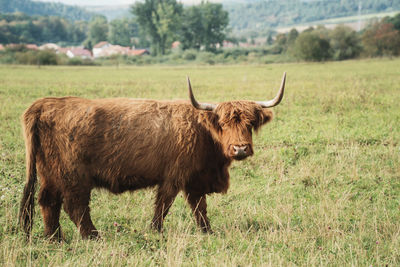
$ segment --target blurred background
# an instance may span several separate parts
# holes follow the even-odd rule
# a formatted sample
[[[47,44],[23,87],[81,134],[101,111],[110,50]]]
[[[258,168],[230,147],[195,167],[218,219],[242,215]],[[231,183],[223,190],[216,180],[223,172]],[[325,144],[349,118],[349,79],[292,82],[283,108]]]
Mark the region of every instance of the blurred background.
[[[127,0],[44,0],[40,1],[24,0],[0,0],[0,63],[80,65],[127,64],[183,64],[193,62],[207,64],[249,62],[261,63],[338,60],[364,57],[397,56],[400,52],[400,2],[388,0],[289,0],[279,1],[257,0],[222,0],[218,1],[174,0],[145,0],[141,1]]]

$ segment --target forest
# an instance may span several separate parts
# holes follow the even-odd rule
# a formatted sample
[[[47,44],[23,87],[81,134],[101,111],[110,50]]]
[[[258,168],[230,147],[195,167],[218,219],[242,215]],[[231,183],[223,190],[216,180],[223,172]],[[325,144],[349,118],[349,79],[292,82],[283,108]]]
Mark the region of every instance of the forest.
[[[30,51],[26,51],[20,47],[8,47],[7,44],[26,44],[31,43],[39,45],[49,42],[56,43],[62,46],[83,46],[89,50],[101,41],[107,41],[115,45],[149,49],[151,56],[142,59],[127,57],[120,57],[117,62],[129,64],[151,64],[155,63],[178,64],[196,61],[200,63],[210,64],[247,62],[262,63],[304,61],[342,60],[362,57],[395,56],[400,55],[400,12],[395,16],[373,21],[359,33],[341,24],[334,29],[329,29],[322,26],[307,29],[301,33],[294,29],[287,33],[277,33],[270,30],[267,38],[248,38],[235,36],[229,27],[230,16],[221,4],[207,3],[191,6],[184,6],[175,0],[168,0],[161,2],[154,0],[147,0],[131,6],[131,17],[107,21],[106,17],[100,15],[92,16],[89,21],[76,21],[54,16],[27,15],[22,13],[0,14],[0,41],[6,48],[0,55],[0,63],[11,63],[32,64],[29,62],[51,62],[51,64],[65,64],[64,60],[56,60],[54,55],[51,60],[35,60],[40,55]],[[179,49],[172,49],[172,43],[179,41]],[[115,62],[114,56],[111,62]]]
[[[61,17],[51,16],[40,16],[38,15],[30,16],[23,13],[14,13],[12,14],[0,14],[0,43],[4,44],[15,43],[31,43],[40,44],[48,42],[69,44],[72,45],[79,45],[86,39],[88,24],[86,21],[70,21]]]
[[[84,8],[80,8],[75,6],[66,5],[59,3],[52,3],[28,0],[0,0],[0,13],[12,13],[19,12],[31,15],[54,16],[58,16],[72,21],[79,20],[89,20],[94,14],[85,10]]]
[[[279,1],[273,0],[259,0],[246,3],[236,3],[234,2],[225,4],[224,8],[228,11],[230,19],[230,26],[235,34],[247,35],[251,31],[260,33],[274,27],[282,26],[286,26],[340,17],[351,16],[359,14],[367,14],[394,11],[400,11],[400,1],[386,0],[318,0],[320,1],[292,0]]]

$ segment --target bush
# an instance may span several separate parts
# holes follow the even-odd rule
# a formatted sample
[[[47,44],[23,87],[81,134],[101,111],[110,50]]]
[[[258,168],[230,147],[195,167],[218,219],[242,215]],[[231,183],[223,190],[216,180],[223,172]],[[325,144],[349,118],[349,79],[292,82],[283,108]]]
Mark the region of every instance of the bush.
[[[297,58],[308,61],[321,61],[329,59],[331,55],[330,46],[329,41],[324,38],[320,37],[317,33],[311,32],[302,32],[296,40],[293,52]]]
[[[42,50],[44,51],[39,51],[37,55],[37,63],[40,65],[57,65],[57,56],[53,51],[47,50]]]
[[[3,64],[11,64],[16,63],[16,61],[15,54],[13,53],[9,53],[4,52],[0,53],[0,63]]]
[[[22,49],[13,47],[12,49],[7,50],[2,54],[0,62],[5,63],[21,64],[34,65],[57,65],[59,60],[57,56],[53,51],[47,50],[43,51],[27,50]]]
[[[237,48],[233,49],[225,50],[224,53],[225,58],[232,58],[236,60],[238,57],[243,56],[247,56],[249,52],[248,50],[239,48]]]
[[[333,59],[337,60],[341,60],[353,58],[358,57],[362,49],[361,46],[360,40],[357,34],[354,30],[349,27],[342,25],[338,25],[334,30],[330,32],[330,38],[331,36],[330,44],[332,48],[333,52]]]
[[[94,61],[88,58],[84,59],[77,57],[73,57],[75,58],[71,58],[65,63],[63,64],[74,66],[78,66],[82,65],[87,66],[92,66],[96,65]]]
[[[196,59],[198,52],[197,50],[185,50],[183,54],[182,58],[188,61],[192,61]]]
[[[400,54],[400,32],[394,28],[394,25],[390,23],[378,22],[373,25],[367,29],[364,33],[362,37],[362,41],[364,46],[365,52],[368,56],[391,56]]]
[[[210,52],[200,52],[197,57],[197,59],[199,62],[206,63],[212,65],[216,64],[215,63],[215,59],[214,58],[215,56],[216,55]]]
[[[38,64],[38,58],[37,54],[39,54],[35,51],[27,51],[25,52],[19,52],[15,53],[16,62],[19,64],[35,65]]]
[[[5,48],[6,52],[25,52],[27,50],[25,45],[23,44],[13,44],[15,45],[10,45]]]

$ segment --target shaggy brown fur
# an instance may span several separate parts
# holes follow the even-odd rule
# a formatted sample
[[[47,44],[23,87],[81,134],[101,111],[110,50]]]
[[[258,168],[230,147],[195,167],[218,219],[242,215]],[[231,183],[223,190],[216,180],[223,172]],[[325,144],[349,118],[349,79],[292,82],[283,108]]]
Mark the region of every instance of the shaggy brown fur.
[[[158,186],[155,204],[155,213],[151,224],[158,230],[162,230],[163,220],[179,191],[183,190],[194,213],[197,223],[203,231],[210,231],[210,224],[206,214],[206,195],[212,193],[226,193],[229,185],[229,176],[228,167],[233,159],[240,160],[252,154],[252,129],[256,130],[272,118],[272,112],[251,101],[240,101],[220,103],[214,111],[203,111],[195,109],[188,101],[163,101],[124,99],[106,99],[90,100],[73,97],[39,99],[30,106],[23,115],[23,121],[26,149],[27,179],[21,203],[20,220],[25,231],[29,235],[32,225],[36,171],[40,177],[40,190],[38,199],[45,225],[45,235],[52,237],[61,238],[59,219],[62,204],[66,212],[79,229],[83,238],[94,237],[98,235],[90,217],[89,205],[91,190],[95,188],[104,188],[116,194],[148,187]],[[239,157],[235,156],[233,146],[246,146],[246,155]]]

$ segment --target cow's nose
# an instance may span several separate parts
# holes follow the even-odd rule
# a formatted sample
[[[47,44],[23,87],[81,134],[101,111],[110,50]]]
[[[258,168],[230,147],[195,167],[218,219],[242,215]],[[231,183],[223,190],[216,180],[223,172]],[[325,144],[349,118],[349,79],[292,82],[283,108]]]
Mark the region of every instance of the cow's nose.
[[[247,156],[249,152],[249,146],[247,145],[238,146],[234,145],[233,147],[234,151],[234,155],[237,156],[241,157],[242,156]]]

